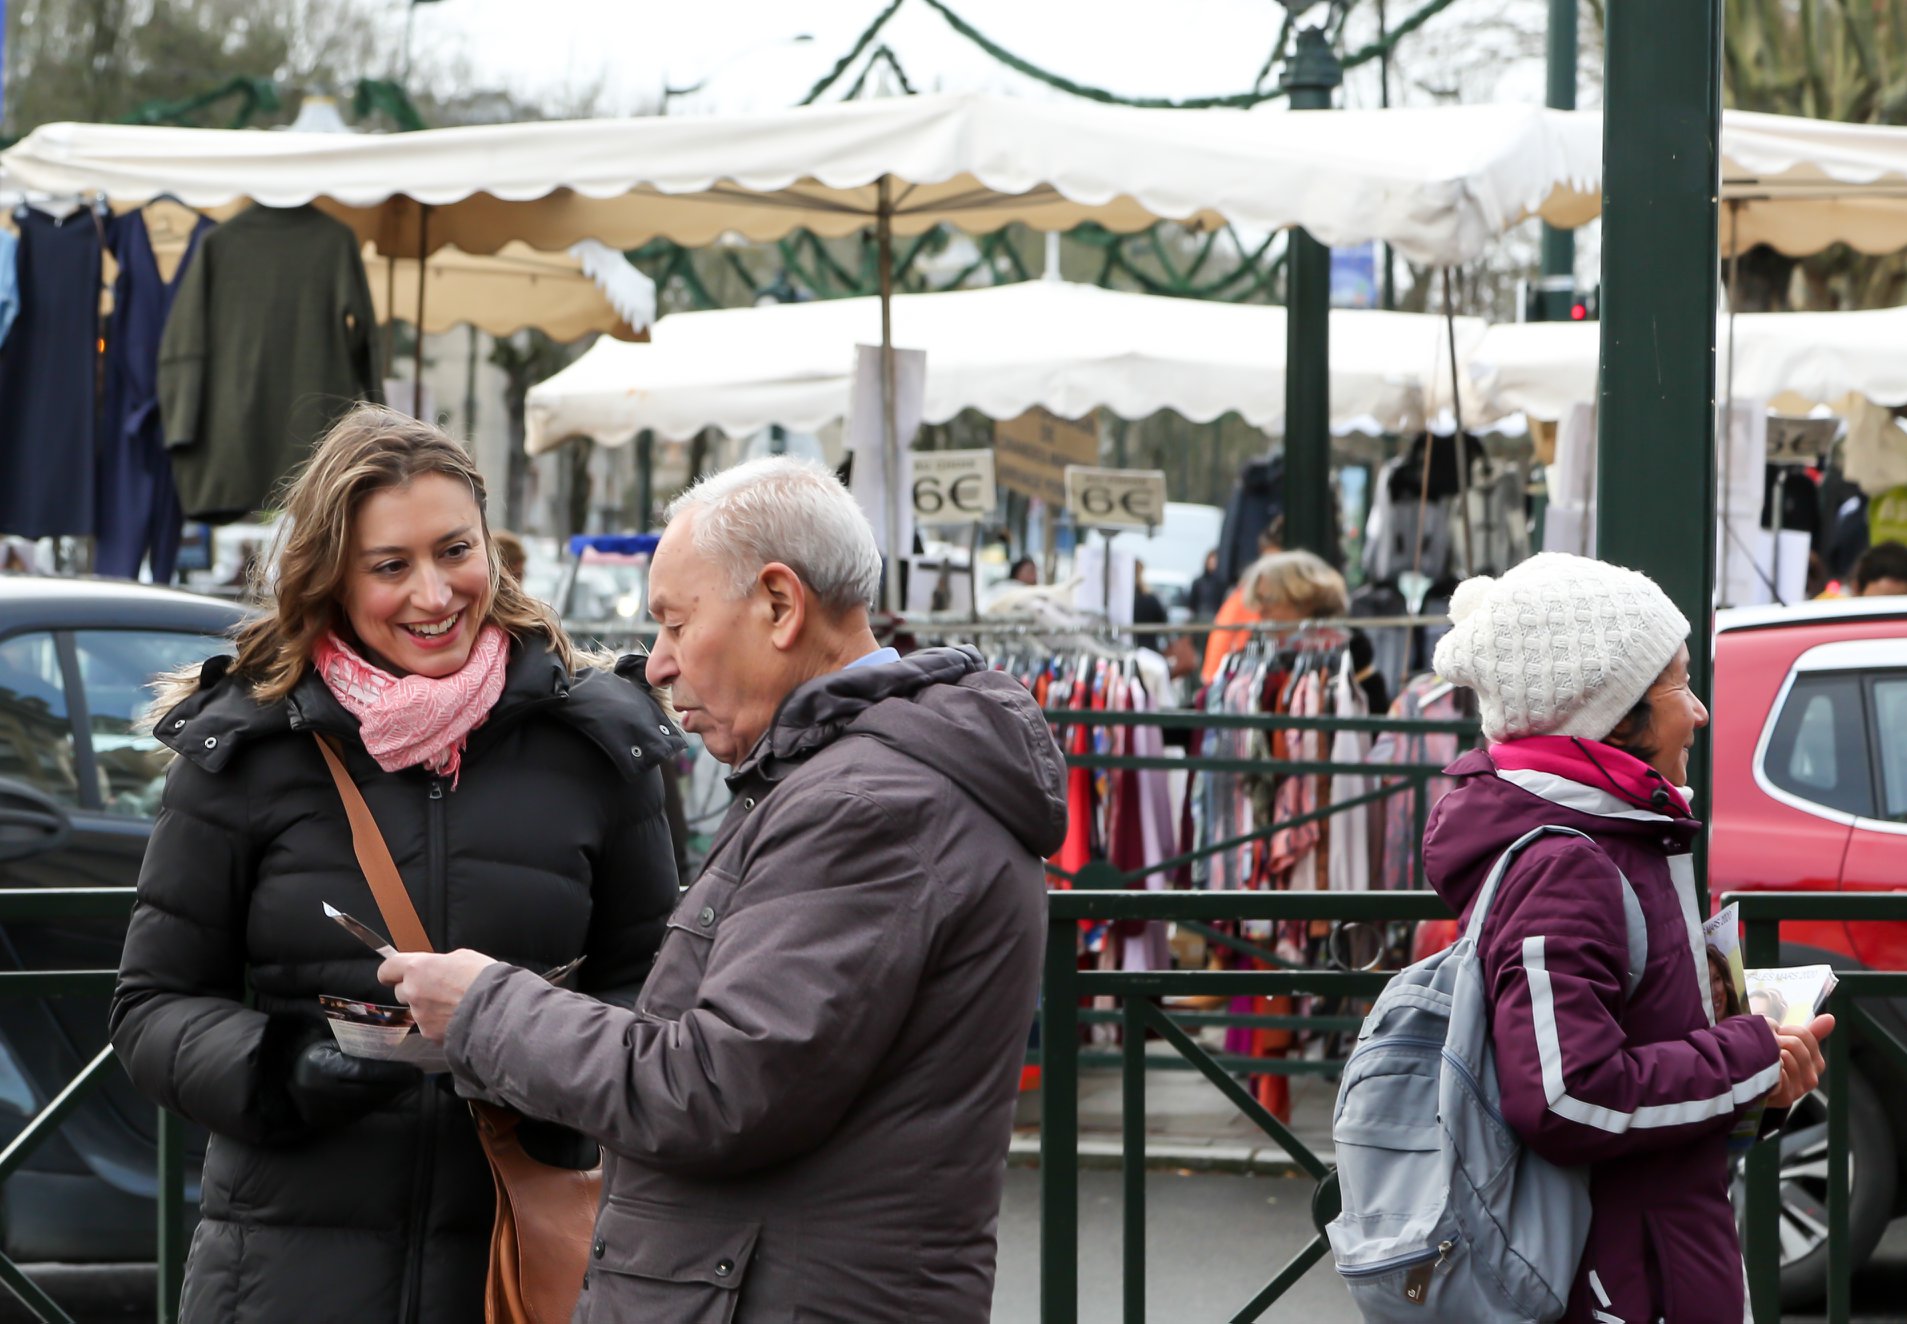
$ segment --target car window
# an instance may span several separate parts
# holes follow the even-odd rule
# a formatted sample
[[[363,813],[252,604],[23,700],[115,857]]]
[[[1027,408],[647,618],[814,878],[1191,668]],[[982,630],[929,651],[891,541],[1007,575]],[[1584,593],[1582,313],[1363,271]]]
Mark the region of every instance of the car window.
[[[1893,821],[1907,823],[1907,675],[1876,679],[1872,688],[1873,705],[1873,722],[1882,787],[1881,816]]]
[[[1811,803],[1855,815],[1873,814],[1873,792],[1860,681],[1855,676],[1829,675],[1799,677],[1790,690],[1771,737],[1762,770],[1775,785]]]
[[[169,753],[151,736],[136,728],[152,700],[151,683],[158,674],[198,663],[216,653],[232,651],[229,640],[195,633],[134,630],[78,631],[73,635],[85,697],[104,810],[113,815],[148,818],[156,814]]]
[[[19,780],[68,805],[78,806],[78,787],[73,738],[59,658],[52,633],[27,633],[0,641],[0,776]]]

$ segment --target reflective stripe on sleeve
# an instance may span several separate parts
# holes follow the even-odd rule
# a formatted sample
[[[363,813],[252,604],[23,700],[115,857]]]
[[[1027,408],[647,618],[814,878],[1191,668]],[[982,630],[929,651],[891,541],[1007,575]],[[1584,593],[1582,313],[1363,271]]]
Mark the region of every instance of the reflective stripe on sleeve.
[[[1644,1106],[1627,1112],[1592,1104],[1568,1095],[1564,1078],[1561,1047],[1550,976],[1545,963],[1545,937],[1533,934],[1522,942],[1523,963],[1530,990],[1533,1023],[1544,1089],[1550,1111],[1567,1120],[1613,1133],[1697,1123],[1733,1113],[1746,1103],[1769,1094],[1780,1079],[1778,1062],[1722,1093],[1705,1099]]]

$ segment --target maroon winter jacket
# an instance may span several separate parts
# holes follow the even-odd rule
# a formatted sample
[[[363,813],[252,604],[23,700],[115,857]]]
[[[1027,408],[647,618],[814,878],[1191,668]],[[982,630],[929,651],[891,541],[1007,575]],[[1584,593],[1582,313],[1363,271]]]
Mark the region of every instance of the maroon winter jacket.
[[[1465,917],[1498,855],[1521,835],[1544,823],[1574,828],[1594,839],[1551,836],[1525,849],[1500,885],[1483,931],[1481,948],[1493,1001],[1493,1040],[1505,1118],[1527,1145],[1559,1165],[1590,1165],[1594,1221],[1565,1317],[1569,1324],[1743,1324],[1745,1279],[1728,1190],[1727,1136],[1738,1116],[1779,1083],[1779,1054],[1772,1031],[1760,1016],[1713,1021],[1691,844],[1699,828],[1672,787],[1637,759],[1602,743],[1543,738],[1468,753],[1447,770],[1460,784],[1432,811],[1424,847],[1431,886]],[[1643,912],[1649,951],[1640,983],[1628,994],[1628,941],[1618,869],[1629,880]]]

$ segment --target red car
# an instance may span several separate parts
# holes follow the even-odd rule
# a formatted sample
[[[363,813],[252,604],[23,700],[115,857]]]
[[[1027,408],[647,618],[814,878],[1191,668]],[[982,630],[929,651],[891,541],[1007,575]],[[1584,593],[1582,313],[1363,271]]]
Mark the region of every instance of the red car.
[[[1731,891],[1907,891],[1907,597],[1816,602],[1797,607],[1742,609],[1718,614],[1716,634],[1709,883],[1713,899]],[[1852,1209],[1850,1227],[1856,1265],[1868,1258],[1891,1217],[1907,1211],[1907,1112],[1881,1103],[1907,1095],[1907,1002],[1867,1004],[1891,1045],[1855,1042],[1850,1093]],[[1819,1096],[1801,1104],[1782,1139],[1783,1296],[1795,1302],[1819,1298],[1826,1278],[1826,1143],[1824,1106]],[[1907,971],[1907,922],[1786,923],[1782,925],[1782,964],[1826,963],[1845,968]]]

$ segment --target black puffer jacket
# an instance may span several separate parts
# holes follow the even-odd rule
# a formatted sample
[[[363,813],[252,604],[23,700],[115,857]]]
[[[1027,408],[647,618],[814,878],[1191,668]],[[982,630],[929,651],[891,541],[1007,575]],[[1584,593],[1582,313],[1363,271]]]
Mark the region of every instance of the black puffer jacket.
[[[310,673],[285,702],[260,707],[218,657],[206,664],[200,690],[161,718],[158,735],[177,752],[144,864],[112,1009],[112,1041],[133,1080],[149,1096],[213,1132],[180,1318],[192,1324],[290,1324],[329,1321],[467,1324],[483,1318],[481,1292],[495,1198],[466,1107],[438,1076],[361,1119],[319,1134],[300,1124],[285,1089],[292,1046],[319,1029],[319,993],[390,1001],[375,979],[376,958],[321,913],[324,901],[375,924],[380,912],[355,860],[345,811],[310,732],[342,736],[347,767],[370,805],[436,950],[467,947],[537,970],[586,954],[581,989],[627,1003],[646,977],[678,893],[657,762],[682,748],[679,734],[639,682],[639,663],[570,677],[542,643],[514,647],[503,693],[487,721],[470,735],[457,787],[418,768],[385,774],[362,748],[355,721]]]

